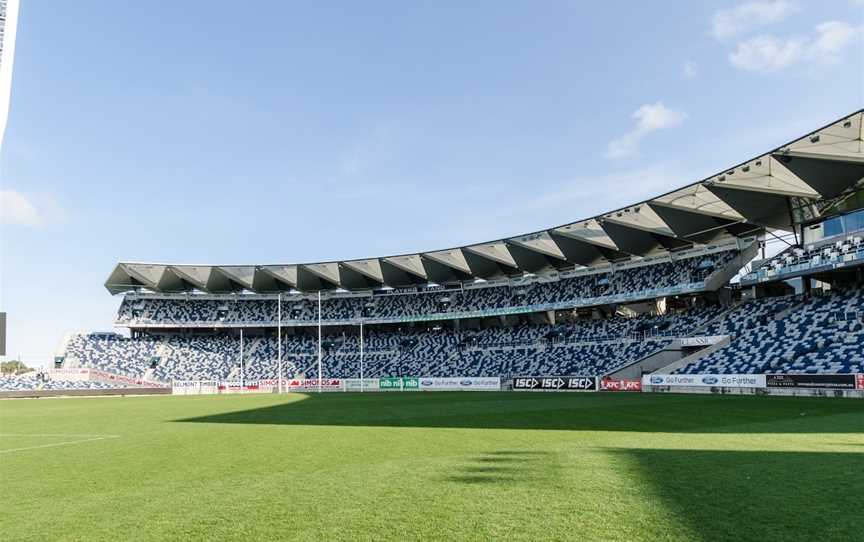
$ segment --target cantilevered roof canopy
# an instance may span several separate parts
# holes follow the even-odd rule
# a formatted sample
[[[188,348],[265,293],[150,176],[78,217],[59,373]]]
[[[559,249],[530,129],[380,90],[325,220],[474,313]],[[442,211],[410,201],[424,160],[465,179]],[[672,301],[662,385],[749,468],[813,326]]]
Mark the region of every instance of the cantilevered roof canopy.
[[[820,204],[861,186],[864,170],[864,111],[858,111],[778,148],[712,176],[657,197],[598,216],[528,234],[442,250],[358,260],[276,265],[187,265],[119,263],[108,278],[106,288],[112,293],[143,289],[159,292],[201,291],[215,294],[245,290],[264,293],[293,290],[308,291],[340,289],[361,290],[385,286],[402,287],[431,282],[438,283],[500,278],[576,266],[590,266],[669,252],[715,242],[765,229],[788,229],[805,220],[819,217]]]

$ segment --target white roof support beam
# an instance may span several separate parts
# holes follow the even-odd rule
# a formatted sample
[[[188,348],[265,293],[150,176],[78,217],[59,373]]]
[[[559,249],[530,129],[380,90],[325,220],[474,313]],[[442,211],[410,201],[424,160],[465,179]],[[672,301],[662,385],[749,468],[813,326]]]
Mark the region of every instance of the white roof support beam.
[[[627,227],[670,237],[676,237],[675,233],[650,206],[646,204],[642,204],[617,211],[604,216],[604,222],[611,222]]]
[[[843,158],[854,161],[864,161],[864,113],[857,112],[809,135],[801,138],[778,150],[781,155],[787,153],[800,156],[834,158]]]
[[[217,269],[238,284],[249,290],[254,290],[254,281],[256,269],[255,266],[222,266]]]
[[[383,284],[384,280],[380,262],[377,258],[372,258],[372,259],[349,261],[342,262],[342,265],[355,271],[373,280]]]
[[[259,267],[259,271],[268,274],[277,280],[294,288],[297,288],[298,274],[297,265],[267,265]]]
[[[211,266],[177,265],[174,265],[169,268],[180,277],[202,291],[207,291],[207,286],[210,279],[212,268]]]
[[[743,216],[701,184],[694,184],[671,193],[661,196],[650,201],[652,205],[656,204],[677,209],[688,212],[697,213],[723,219],[735,221],[744,221]]]
[[[811,199],[816,199],[820,197],[819,193],[790,171],[775,158],[769,155],[765,155],[737,168],[731,169],[724,173],[707,180],[705,184],[710,188],[715,187],[791,197],[801,197]]]
[[[599,247],[619,251],[620,250],[613,240],[608,235],[596,219],[592,219],[564,226],[552,230],[557,234],[572,238],[581,241],[586,242]]]
[[[424,253],[423,256],[429,259],[449,267],[463,273],[470,275],[472,271],[461,249],[457,248],[455,249],[451,249],[433,252]]]
[[[428,276],[420,256],[418,253],[413,255],[408,255],[389,257],[383,259],[389,264],[415,276],[428,281]]]
[[[511,238],[507,240],[510,243],[546,256],[566,261],[567,259],[561,248],[546,230],[538,233]]]
[[[519,268],[512,254],[508,249],[507,244],[501,241],[482,244],[465,247],[465,250],[499,264],[509,267],[517,269]]]
[[[327,262],[329,263],[305,264],[302,267],[306,270],[323,279],[335,285],[341,286],[341,279],[339,271],[339,266],[338,262]]]

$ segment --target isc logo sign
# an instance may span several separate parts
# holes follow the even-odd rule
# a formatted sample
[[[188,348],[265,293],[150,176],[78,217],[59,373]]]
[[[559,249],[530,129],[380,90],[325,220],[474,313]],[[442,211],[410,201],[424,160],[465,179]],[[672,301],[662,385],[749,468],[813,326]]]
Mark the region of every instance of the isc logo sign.
[[[582,391],[596,391],[597,387],[597,382],[595,377],[571,376],[537,376],[535,377],[517,377],[513,379],[513,390],[519,390]]]
[[[568,379],[568,389],[577,390],[592,390],[596,389],[596,382],[595,378],[587,377],[581,377],[575,378]]]
[[[540,382],[536,378],[530,377],[520,377],[514,379],[513,384],[513,389],[534,389],[540,387]]]

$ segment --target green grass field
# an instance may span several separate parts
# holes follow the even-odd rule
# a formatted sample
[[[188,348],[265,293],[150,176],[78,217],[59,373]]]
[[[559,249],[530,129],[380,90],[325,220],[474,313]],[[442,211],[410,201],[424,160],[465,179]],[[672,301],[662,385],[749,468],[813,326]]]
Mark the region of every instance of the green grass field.
[[[0,540],[8,540],[568,540],[864,540],[864,401],[835,399],[641,394],[518,394],[464,393],[351,394],[44,399],[0,401],[0,475],[4,507],[0,520]]]

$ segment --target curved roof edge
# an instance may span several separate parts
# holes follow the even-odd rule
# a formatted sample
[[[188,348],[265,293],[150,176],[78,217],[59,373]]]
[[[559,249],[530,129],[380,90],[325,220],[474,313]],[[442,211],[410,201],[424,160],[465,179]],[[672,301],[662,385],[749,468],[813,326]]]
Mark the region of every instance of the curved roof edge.
[[[839,197],[861,183],[864,178],[864,110],[859,110],[779,147],[702,180],[642,202],[579,221],[504,239],[434,251],[352,260],[294,264],[237,265],[184,265],[120,262],[104,284],[112,294],[141,289],[159,292],[201,291],[219,293],[247,290],[260,293],[284,291],[361,290],[383,287],[403,287],[432,282],[440,284],[489,279],[577,267],[584,267],[663,254],[702,245],[708,245],[765,229],[790,229],[794,225],[820,217],[820,203]]]

